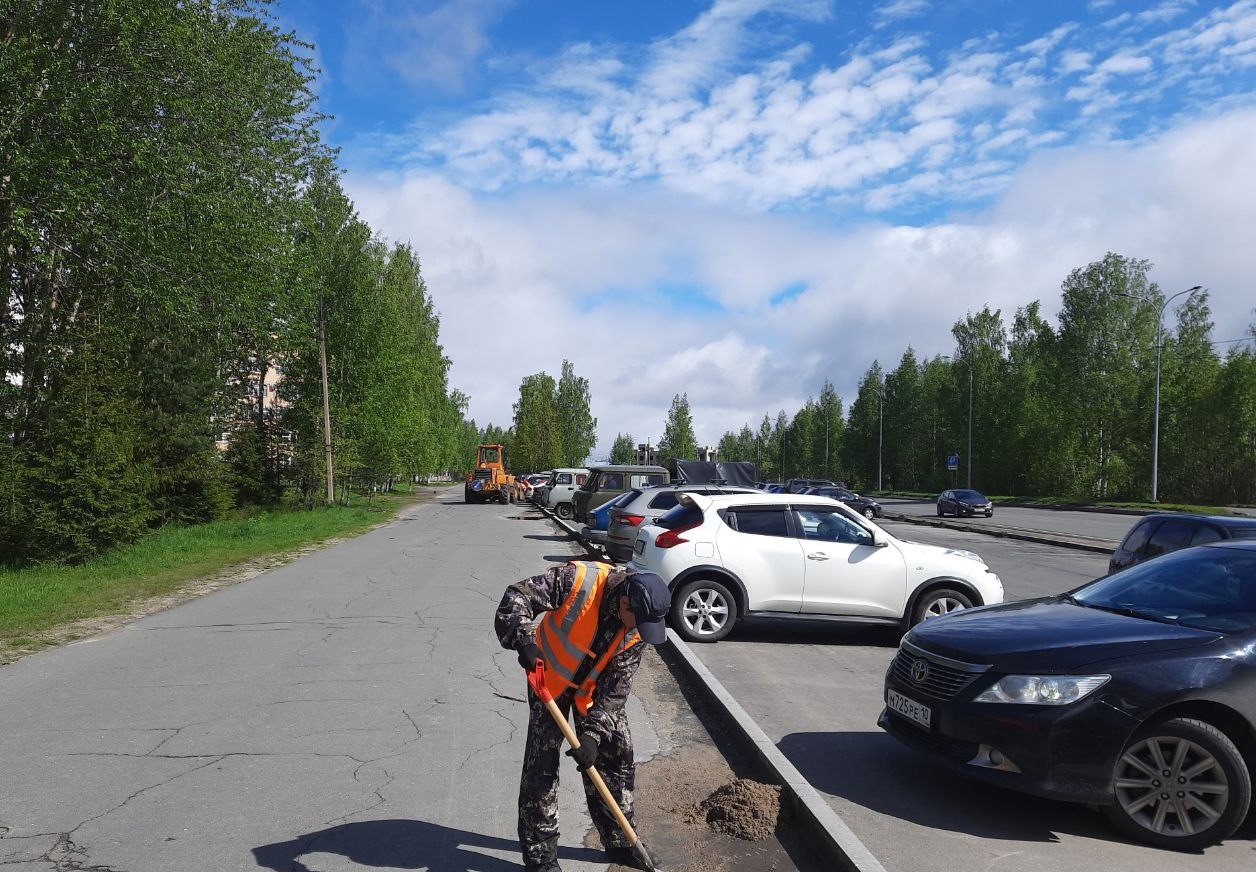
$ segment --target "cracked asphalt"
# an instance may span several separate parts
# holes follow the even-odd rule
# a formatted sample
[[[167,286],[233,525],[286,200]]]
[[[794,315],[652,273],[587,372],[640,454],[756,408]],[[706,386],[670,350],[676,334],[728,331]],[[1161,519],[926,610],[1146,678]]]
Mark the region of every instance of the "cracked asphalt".
[[[94,639],[51,650],[0,668],[0,865],[5,870],[181,871],[386,869],[517,871],[516,796],[525,712],[522,677],[513,654],[500,649],[492,632],[492,612],[505,585],[575,551],[550,537],[520,538],[508,548],[477,534],[481,522],[525,513],[516,506],[465,506],[452,489],[379,529]],[[583,846],[588,823],[577,778],[562,779],[563,867],[578,872],[607,869],[598,852]],[[659,753],[659,738],[635,697],[630,712],[639,759]]]

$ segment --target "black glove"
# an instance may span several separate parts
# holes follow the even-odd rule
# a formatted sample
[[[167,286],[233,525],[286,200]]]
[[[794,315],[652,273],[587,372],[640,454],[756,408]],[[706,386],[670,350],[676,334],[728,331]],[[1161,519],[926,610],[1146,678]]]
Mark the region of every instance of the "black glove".
[[[518,659],[520,664],[526,671],[531,672],[535,669],[538,660],[543,661],[543,657],[539,648],[536,644],[529,642],[522,647],[518,652]]]
[[[599,749],[599,744],[596,738],[588,734],[580,734],[580,746],[568,749],[565,753],[576,761],[578,769],[584,771],[590,768],[596,761]]]

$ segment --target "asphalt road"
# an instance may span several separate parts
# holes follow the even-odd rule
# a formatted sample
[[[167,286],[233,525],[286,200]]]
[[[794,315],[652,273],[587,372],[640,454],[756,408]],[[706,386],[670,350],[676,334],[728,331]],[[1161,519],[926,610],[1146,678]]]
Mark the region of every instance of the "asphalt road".
[[[996,506],[994,516],[988,519],[983,516],[963,519],[964,523],[997,527],[1004,526],[1032,532],[1058,533],[1085,539],[1096,539],[1115,547],[1139,518],[1133,515],[1099,512]],[[900,513],[911,516],[936,518],[936,500],[911,500],[892,498],[879,499],[886,513]],[[949,521],[953,515],[946,515]]]
[[[80,870],[179,872],[254,870],[430,869],[445,872],[519,872],[516,827],[517,789],[526,715],[521,672],[512,653],[501,649],[492,633],[492,613],[506,583],[533,573],[550,555],[564,560],[569,550],[544,520],[510,520],[517,507],[466,506],[446,496],[442,502],[419,506],[388,526],[124,628],[113,635],[42,653],[0,668],[0,868],[17,872]],[[607,869],[601,853],[582,846],[588,820],[578,779],[567,776],[561,791],[563,869],[591,872]],[[658,738],[636,699],[630,714],[639,759],[658,752]]]
[[[1248,872],[1256,867],[1256,815],[1249,819],[1239,837],[1196,856],[1166,852],[1122,841],[1098,813],[1084,807],[1029,797],[964,779],[905,748],[875,726],[882,706],[882,678],[898,644],[898,633],[819,624],[745,624],[719,644],[690,646],[813,786],[818,789],[889,872],[996,870],[1051,872],[1066,869],[1101,868],[1108,872]],[[982,535],[886,521],[886,528],[905,539],[977,550],[1003,578],[1009,600],[1061,592],[1106,572],[1105,555]],[[1087,512],[1082,514],[1089,525],[1129,526],[1130,518],[1106,519]]]

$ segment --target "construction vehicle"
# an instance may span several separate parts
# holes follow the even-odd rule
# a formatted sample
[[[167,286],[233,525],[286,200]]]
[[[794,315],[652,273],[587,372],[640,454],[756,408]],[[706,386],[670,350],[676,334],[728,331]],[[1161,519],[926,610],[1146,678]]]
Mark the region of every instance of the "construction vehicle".
[[[466,503],[481,503],[491,500],[505,503],[511,500],[515,489],[515,478],[506,470],[504,445],[491,444],[478,446],[476,468],[466,476],[464,488],[464,498]]]

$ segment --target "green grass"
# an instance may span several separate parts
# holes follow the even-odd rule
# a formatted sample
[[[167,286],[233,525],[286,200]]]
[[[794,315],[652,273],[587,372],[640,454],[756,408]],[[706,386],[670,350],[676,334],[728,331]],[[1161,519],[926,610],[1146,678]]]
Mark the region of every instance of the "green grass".
[[[273,510],[195,526],[162,529],[135,543],[78,566],[38,566],[16,569],[0,567],[0,649],[38,644],[38,635],[60,625],[85,618],[125,612],[138,599],[171,593],[187,582],[251,559],[276,555],[329,539],[357,534],[391,517],[398,509],[416,498],[407,494],[374,496],[369,507],[359,498],[356,505],[302,510]]]

